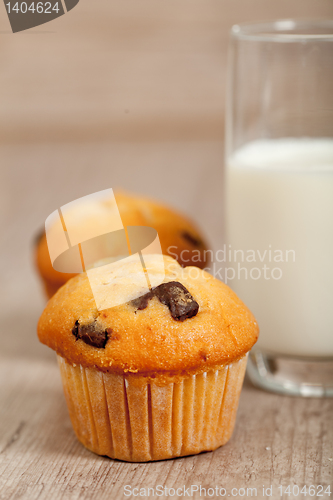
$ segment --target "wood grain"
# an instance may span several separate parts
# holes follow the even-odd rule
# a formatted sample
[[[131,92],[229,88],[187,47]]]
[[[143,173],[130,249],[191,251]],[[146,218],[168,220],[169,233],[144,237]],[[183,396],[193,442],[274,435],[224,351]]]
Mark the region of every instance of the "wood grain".
[[[224,125],[225,89],[228,34],[232,25],[236,23],[280,18],[333,17],[333,5],[331,0],[280,0],[276,2],[264,0],[125,0],[101,0],[95,1],[82,0],[70,13],[51,22],[26,32],[11,35],[4,8],[0,12],[0,67],[0,85],[4,98],[0,100],[0,142],[4,144],[21,142],[30,143],[102,141],[133,141],[222,140]]]

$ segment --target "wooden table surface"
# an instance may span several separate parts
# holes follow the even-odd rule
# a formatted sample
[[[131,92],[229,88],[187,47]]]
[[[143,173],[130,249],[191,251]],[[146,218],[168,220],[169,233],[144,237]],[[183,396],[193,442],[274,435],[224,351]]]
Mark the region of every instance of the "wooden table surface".
[[[120,187],[158,198],[191,215],[200,225],[215,249],[223,245],[223,147],[224,91],[227,33],[234,22],[281,17],[333,17],[333,0],[281,0],[273,3],[266,0],[170,0],[163,2],[152,0],[99,0],[97,10],[92,9],[95,3],[82,0],[72,12],[48,25],[25,34],[11,35],[4,11],[0,9],[1,116],[0,131],[0,221],[1,227],[0,294],[0,499],[126,499],[124,486],[147,488],[140,498],[148,498],[147,489],[160,485],[175,489],[200,485],[204,488],[225,488],[227,496],[251,496],[250,488],[256,488],[258,498],[281,498],[278,486],[333,485],[333,400],[290,398],[259,391],[246,381],[242,392],[235,433],[228,444],[214,452],[168,461],[143,464],[125,463],[92,454],[77,441],[71,428],[54,353],[37,342],[36,323],[45,303],[33,265],[33,237],[50,213],[63,204],[82,196],[109,187]],[[272,495],[263,494],[263,487],[272,489]],[[298,498],[285,493],[282,498]]]

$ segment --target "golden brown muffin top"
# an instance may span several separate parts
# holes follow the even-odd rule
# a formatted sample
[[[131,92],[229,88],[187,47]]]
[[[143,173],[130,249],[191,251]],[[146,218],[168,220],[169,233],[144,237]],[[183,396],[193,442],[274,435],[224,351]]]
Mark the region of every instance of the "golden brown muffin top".
[[[194,267],[182,268],[174,259],[164,256],[165,276],[163,283],[145,296],[132,300],[136,285],[136,273],[143,271],[139,264],[130,266],[133,279],[127,279],[127,285],[119,288],[124,304],[107,309],[98,312],[86,272],[71,279],[50,299],[38,323],[38,334],[40,341],[53,349],[70,363],[96,368],[105,372],[142,374],[152,377],[158,377],[196,373],[229,363],[242,357],[251,349],[258,337],[258,325],[253,315],[230,288],[206,272]],[[161,273],[159,256],[145,256],[149,263],[150,273]],[[125,266],[121,260],[117,266]]]
[[[204,268],[208,260],[205,252],[208,248],[200,232],[196,226],[190,219],[162,204],[143,197],[120,191],[116,191],[115,196],[118,209],[124,226],[150,226],[157,230],[161,244],[163,253],[176,257],[180,264],[185,265],[195,264],[199,267]],[[45,233],[42,233],[37,241],[36,254],[36,261],[37,267],[42,277],[53,285],[50,289],[50,297],[55,290],[77,274],[62,273],[53,269],[49,255]],[[82,208],[71,214],[76,220],[76,224],[98,224],[100,220],[104,226],[107,221],[111,227],[116,213],[114,199],[96,203],[95,211],[89,206],[90,213],[82,212]]]

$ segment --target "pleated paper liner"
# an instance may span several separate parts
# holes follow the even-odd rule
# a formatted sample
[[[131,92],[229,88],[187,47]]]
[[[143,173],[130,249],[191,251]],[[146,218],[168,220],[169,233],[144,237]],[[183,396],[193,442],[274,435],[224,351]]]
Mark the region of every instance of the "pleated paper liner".
[[[142,377],[126,377],[118,374],[104,373],[96,369],[73,366],[58,356],[65,395],[73,427],[80,442],[90,450],[100,455],[104,455],[121,460],[137,462],[166,459],[213,450],[226,443],[230,438],[234,428],[238,403],[245,372],[247,356],[235,362],[217,369],[188,377],[179,382],[173,382],[160,386]]]

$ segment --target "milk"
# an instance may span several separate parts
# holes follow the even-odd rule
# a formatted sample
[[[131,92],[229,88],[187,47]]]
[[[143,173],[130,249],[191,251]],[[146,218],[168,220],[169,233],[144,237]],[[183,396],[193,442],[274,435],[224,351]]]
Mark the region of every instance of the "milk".
[[[228,265],[236,270],[236,278],[228,283],[252,311],[258,321],[261,333],[257,347],[267,352],[285,355],[333,357],[333,139],[286,139],[262,140],[249,143],[238,150],[229,158],[227,165],[227,233],[231,261]]]

